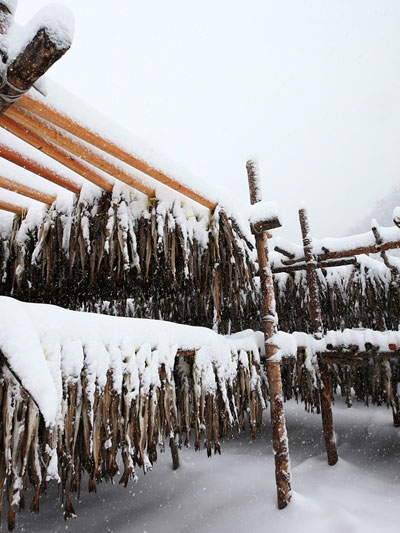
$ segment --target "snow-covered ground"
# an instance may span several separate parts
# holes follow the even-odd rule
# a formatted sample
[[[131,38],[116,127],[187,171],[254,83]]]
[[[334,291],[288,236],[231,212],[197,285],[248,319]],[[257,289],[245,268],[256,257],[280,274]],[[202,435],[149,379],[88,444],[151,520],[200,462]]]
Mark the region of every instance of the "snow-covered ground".
[[[306,413],[301,405],[292,401],[286,404],[287,421],[290,441],[294,493],[292,503],[283,511],[277,511],[269,422],[267,418],[262,436],[253,442],[246,431],[222,446],[222,455],[208,459],[204,451],[194,453],[194,449],[186,449],[181,454],[181,468],[173,473],[169,452],[160,455],[153,471],[144,476],[139,474],[139,481],[126,489],[108,484],[100,485],[96,496],[83,490],[80,503],[76,502],[77,519],[64,522],[60,505],[55,497],[55,488],[41,502],[41,512],[34,516],[26,510],[19,513],[17,527],[19,531],[34,532],[130,532],[249,532],[300,533],[307,532],[340,533],[398,532],[400,528],[398,513],[398,497],[400,489],[400,430],[393,427],[390,411],[383,407],[378,408],[356,405],[349,410],[340,400],[334,407],[335,427],[337,432],[340,460],[336,466],[330,468],[326,463],[321,436],[321,421],[319,415]],[[3,516],[3,527],[6,532],[6,524]]]

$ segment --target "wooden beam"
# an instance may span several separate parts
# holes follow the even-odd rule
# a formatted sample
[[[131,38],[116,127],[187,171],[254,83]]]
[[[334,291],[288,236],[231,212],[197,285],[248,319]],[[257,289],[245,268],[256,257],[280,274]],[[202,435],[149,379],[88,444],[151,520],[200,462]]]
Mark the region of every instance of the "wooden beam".
[[[144,160],[136,156],[121,148],[114,143],[104,138],[85,127],[77,123],[67,116],[58,112],[45,104],[26,95],[18,101],[18,105],[31,112],[36,114],[44,119],[74,135],[84,141],[98,148],[138,170],[189,198],[213,211],[218,205],[184,185],[179,182],[167,174],[156,168]]]
[[[52,205],[52,203],[56,200],[56,196],[49,195],[9,179],[0,176],[0,187],[27,197],[48,205]]]
[[[358,263],[356,258],[355,257],[351,258],[347,258],[322,262],[317,262],[315,266],[318,269],[323,269],[342,266],[355,265]],[[291,266],[277,267],[273,267],[272,270],[274,274],[283,273],[289,273],[297,271],[306,270],[307,268],[306,262],[305,263],[297,264]]]
[[[75,194],[79,195],[81,190],[80,186],[71,180],[47,168],[31,159],[21,155],[5,146],[0,143],[0,157],[4,158],[12,163],[21,167],[53,183],[66,189]]]
[[[254,235],[260,234],[276,228],[281,227],[281,223],[278,217],[274,217],[269,219],[268,219],[254,223],[251,224],[251,230]]]
[[[352,352],[344,350],[334,350],[330,352],[326,352],[320,353],[327,361],[333,359],[341,360],[342,359],[350,360],[355,359],[368,359],[372,358],[385,359],[394,359],[400,357],[400,351],[379,351],[375,350],[369,351]]]
[[[25,127],[37,134],[49,140],[58,146],[115,178],[136,189],[150,197],[155,197],[155,190],[136,178],[122,170],[122,169],[106,160],[106,159],[78,141],[78,142],[58,129],[46,123],[41,119],[23,109],[14,106],[7,110],[6,115]]]
[[[286,250],[278,246],[276,246],[275,245],[274,250],[290,259],[294,259],[295,257],[295,255],[293,253]]]
[[[0,114],[5,112],[23,93],[30,89],[33,85],[57,60],[61,58],[70,47],[71,43],[61,43],[55,34],[47,28],[43,26],[36,34],[31,41],[7,67],[5,75],[3,77],[3,85],[0,95]]]
[[[4,210],[15,214],[21,216],[25,216],[27,209],[17,205],[11,203],[0,201],[0,210]]]
[[[0,126],[7,130],[26,142],[75,172],[79,175],[95,184],[107,192],[111,192],[113,188],[113,183],[112,183],[93,171],[69,154],[55,146],[31,131],[17,123],[8,116],[0,115]]]
[[[304,209],[299,209],[299,218],[303,242],[304,257],[306,262],[307,282],[309,293],[309,308],[313,335],[316,340],[322,339],[323,333],[323,328],[321,308],[319,294],[319,289],[317,281],[316,264],[315,259],[312,253],[312,245],[307,214]],[[323,387],[320,387],[320,397],[323,433],[328,460],[328,464],[332,466],[336,464],[338,460],[338,456],[333,425],[333,419],[331,403],[332,389],[332,383],[328,368],[321,357],[318,355],[318,365]]]
[[[289,451],[287,438],[285,417],[283,405],[283,392],[281,375],[280,362],[273,359],[277,352],[277,346],[268,342],[278,331],[277,326],[278,322],[272,274],[268,256],[268,240],[265,232],[255,236],[260,275],[260,282],[263,305],[262,309],[267,375],[269,387],[270,406],[273,444],[275,463],[275,472],[278,500],[278,508],[281,509],[287,506],[291,498],[291,481]],[[262,201],[261,190],[256,168],[256,164],[252,161],[247,161],[247,169],[251,204],[253,205]]]
[[[317,262],[328,261],[326,260],[337,259],[354,256],[365,254],[374,254],[393,249],[400,248],[400,240],[398,241],[391,241],[385,242],[378,246],[375,244],[368,246],[363,247],[351,248],[347,250],[335,251],[331,251],[316,255],[315,258]],[[299,258],[293,259],[289,259],[281,262],[286,266],[288,266],[296,264],[305,262],[305,256]]]

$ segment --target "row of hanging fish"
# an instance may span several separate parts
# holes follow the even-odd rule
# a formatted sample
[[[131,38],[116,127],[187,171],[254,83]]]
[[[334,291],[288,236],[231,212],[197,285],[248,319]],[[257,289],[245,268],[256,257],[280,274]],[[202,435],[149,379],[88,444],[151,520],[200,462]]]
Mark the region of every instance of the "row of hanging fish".
[[[74,492],[79,497],[83,484],[96,493],[98,482],[116,479],[126,486],[130,480],[136,481],[139,471],[147,472],[154,464],[160,451],[170,446],[175,468],[179,460],[177,450],[183,446],[194,446],[196,450],[206,447],[208,455],[221,452],[221,442],[248,424],[254,438],[260,429],[267,396],[266,378],[260,364],[260,352],[252,340],[253,350],[225,349],[234,341],[220,341],[213,350],[207,346],[191,351],[177,352],[177,345],[152,349],[150,343],[145,343],[131,354],[124,344],[101,346],[93,338],[93,333],[84,325],[88,339],[83,344],[66,333],[66,344],[57,347],[54,329],[43,343],[43,350],[59,403],[55,409],[41,399],[40,392],[31,379],[36,369],[27,371],[18,367],[19,353],[13,358],[12,349],[17,344],[4,342],[8,352],[0,353],[0,407],[1,411],[0,436],[0,513],[5,498],[8,503],[8,522],[10,531],[15,527],[17,510],[25,506],[25,491],[33,487],[33,499],[28,505],[32,512],[39,512],[40,498],[50,480],[59,483],[65,518],[75,516]],[[130,321],[134,320],[60,310],[67,318],[59,330],[68,329],[68,315],[82,321],[86,315],[96,323],[101,319],[100,332],[104,321]],[[31,306],[35,316],[52,311],[52,307],[18,303],[19,308]],[[191,328],[200,330],[199,335],[219,336],[202,328]],[[161,325],[152,320],[149,326],[157,331]],[[32,395],[22,384],[32,384]],[[46,322],[39,316],[37,325]],[[48,413],[56,413],[54,421]],[[36,381],[48,379],[42,375]]]
[[[15,216],[13,226],[3,230],[0,251],[1,294],[14,296],[27,301],[39,301],[52,303],[73,309],[98,310],[106,311],[105,305],[109,305],[113,314],[169,320],[218,328],[223,334],[251,327],[260,321],[258,304],[259,298],[253,281],[255,273],[255,253],[249,228],[242,227],[226,212],[218,207],[212,215],[209,210],[195,212],[191,205],[183,205],[177,200],[170,202],[138,197],[124,190],[96,198],[79,198],[72,205],[56,202],[42,217],[30,212],[25,220]]]

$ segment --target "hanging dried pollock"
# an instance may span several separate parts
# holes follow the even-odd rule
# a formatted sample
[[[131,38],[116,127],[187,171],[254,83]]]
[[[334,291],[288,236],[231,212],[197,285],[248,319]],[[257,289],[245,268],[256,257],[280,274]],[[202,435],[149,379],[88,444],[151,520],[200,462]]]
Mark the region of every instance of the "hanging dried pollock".
[[[68,308],[103,312],[116,315],[162,319],[217,328],[223,334],[259,325],[260,317],[257,293],[254,286],[255,258],[249,227],[242,228],[224,211],[217,208],[213,214],[208,210],[193,211],[193,206],[176,201],[150,200],[123,190],[88,200],[82,195],[74,205],[58,201],[42,218],[30,212],[26,219],[15,218],[14,227],[3,231],[0,253],[1,294],[14,296],[26,301],[53,303]]]
[[[9,298],[0,298],[0,328],[8,333],[0,335],[0,407],[2,415],[0,426],[0,504],[7,499],[9,528],[14,529],[16,510],[24,505],[24,495],[28,487],[33,488],[33,500],[30,505],[30,511],[38,512],[40,496],[49,481],[60,482],[65,518],[75,516],[73,493],[80,493],[83,483],[96,493],[98,482],[113,480],[117,475],[120,483],[126,486],[131,479],[136,480],[138,468],[145,472],[152,468],[159,451],[170,445],[175,461],[178,447],[194,445],[196,450],[205,447],[209,456],[221,451],[221,440],[230,437],[248,423],[254,438],[260,429],[268,391],[265,377],[260,364],[262,338],[249,332],[239,338],[223,337],[207,329],[155,321],[115,317],[68,311],[48,305],[24,304]],[[21,327],[26,333],[22,339],[19,334]],[[194,349],[188,351],[190,341]]]
[[[339,330],[345,328],[357,328],[362,327],[380,330],[397,330],[400,326],[400,279],[396,269],[389,269],[382,262],[365,257],[360,258],[358,265],[330,269],[323,271],[318,271],[318,281],[323,323],[326,330]],[[297,272],[292,274],[277,274],[275,280],[277,307],[280,323],[280,329],[288,332],[299,331],[311,332],[308,301],[309,297],[305,273]]]

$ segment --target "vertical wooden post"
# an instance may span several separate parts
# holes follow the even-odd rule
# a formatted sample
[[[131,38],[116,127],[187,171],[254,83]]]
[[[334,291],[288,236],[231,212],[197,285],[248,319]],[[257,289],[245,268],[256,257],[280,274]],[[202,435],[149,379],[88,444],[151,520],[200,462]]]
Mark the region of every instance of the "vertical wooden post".
[[[274,288],[271,267],[268,257],[268,244],[266,231],[255,235],[259,266],[261,290],[263,299],[263,323],[266,353],[266,363],[270,394],[270,404],[272,431],[273,446],[275,458],[275,473],[277,488],[278,508],[282,509],[287,506],[291,498],[291,480],[289,452],[285,418],[283,406],[283,395],[280,366],[280,362],[272,359],[277,351],[277,347],[267,342],[277,331],[278,318],[276,312]],[[251,205],[262,201],[262,193],[258,175],[254,161],[247,161],[247,168]]]
[[[312,252],[312,241],[310,235],[307,213],[304,209],[299,209],[299,219],[302,233],[304,253],[306,264],[307,281],[309,292],[309,307],[314,338],[321,339],[323,335],[323,328],[319,292],[316,273],[316,261]],[[328,465],[334,465],[338,461],[338,457],[333,426],[333,420],[331,402],[332,384],[327,365],[323,362],[322,357],[318,357],[318,364],[323,388],[320,391],[320,397],[322,420],[323,432],[328,461]]]

